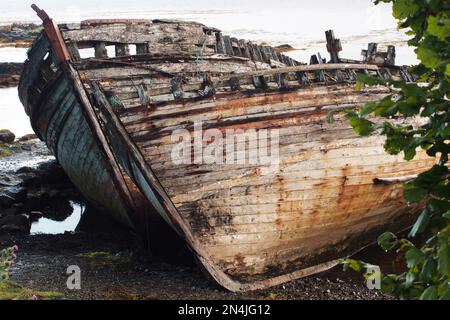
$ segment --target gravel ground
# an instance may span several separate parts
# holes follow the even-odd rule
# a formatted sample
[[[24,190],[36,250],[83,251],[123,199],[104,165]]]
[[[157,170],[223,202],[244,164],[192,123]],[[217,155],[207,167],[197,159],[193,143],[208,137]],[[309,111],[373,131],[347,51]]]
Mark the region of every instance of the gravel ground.
[[[0,248],[11,246],[15,244],[19,246],[18,258],[11,274],[11,280],[35,291],[53,291],[61,293],[63,299],[117,299],[121,300],[138,299],[221,299],[225,300],[242,299],[364,299],[368,300],[383,299],[391,299],[376,290],[368,290],[361,275],[351,271],[343,272],[340,266],[326,272],[265,290],[243,293],[231,293],[223,290],[207,280],[189,256],[182,252],[167,251],[171,256],[165,258],[152,256],[141,248],[139,242],[127,231],[113,225],[102,229],[98,227],[110,224],[109,220],[92,222],[90,228],[81,228],[82,232],[53,235],[9,235],[0,233]],[[35,140],[19,143],[13,148],[14,154],[9,157],[2,158],[0,162],[0,178],[6,181],[12,181],[17,178],[17,169],[24,167],[34,167],[53,159],[44,144]],[[384,270],[389,269],[393,258],[385,254],[376,246],[372,246],[359,253],[356,257],[370,263],[381,264]],[[69,290],[66,284],[68,276],[67,268],[73,264],[81,268],[81,290]]]
[[[187,263],[170,263],[141,252],[132,236],[125,233],[67,233],[60,235],[0,236],[0,247],[16,244],[20,247],[16,266],[13,270],[11,280],[37,291],[54,291],[62,293],[64,299],[97,299],[120,300],[161,299],[221,299],[225,300],[242,299],[310,299],[333,300],[358,299],[369,300],[390,299],[378,291],[367,289],[360,275],[350,271],[344,273],[339,266],[326,272],[265,290],[237,294],[224,291],[207,280],[195,265]],[[67,277],[66,270],[69,265],[78,265],[81,270],[81,290],[68,290],[66,285]],[[381,258],[388,258],[374,245],[362,251],[357,257],[366,259],[370,257],[373,263]],[[101,256],[98,252],[104,252]]]

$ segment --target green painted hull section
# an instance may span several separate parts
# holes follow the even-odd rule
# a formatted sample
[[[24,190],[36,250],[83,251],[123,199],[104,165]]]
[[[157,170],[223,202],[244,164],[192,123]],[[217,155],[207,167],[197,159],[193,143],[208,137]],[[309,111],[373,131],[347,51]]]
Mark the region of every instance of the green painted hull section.
[[[69,80],[65,78],[63,73],[55,67],[54,75],[46,79],[41,72],[36,72],[36,68],[41,64],[40,69],[45,70],[45,63],[40,54],[33,56],[34,51],[29,51],[29,56],[24,68],[24,72],[19,87],[19,91],[22,95],[26,91],[26,99],[21,96],[25,109],[30,116],[32,125],[36,133],[47,145],[74,184],[88,201],[99,210],[109,213],[115,220],[128,226],[133,227],[132,223],[118,191],[115,186],[108,170],[108,162],[94,138],[91,130],[85,118],[75,91],[71,86]],[[41,87],[42,92],[38,94],[32,92]],[[44,36],[39,41],[47,41]],[[38,42],[34,47],[42,45]]]

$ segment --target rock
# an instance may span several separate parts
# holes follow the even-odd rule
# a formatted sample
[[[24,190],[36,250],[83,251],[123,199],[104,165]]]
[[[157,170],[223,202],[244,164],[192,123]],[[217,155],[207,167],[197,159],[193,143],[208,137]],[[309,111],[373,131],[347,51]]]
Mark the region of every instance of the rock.
[[[21,215],[14,215],[2,217],[0,220],[0,231],[2,232],[11,233],[15,233],[30,234],[31,224],[30,220],[28,216],[24,214],[19,214]]]
[[[19,185],[24,181],[18,177],[17,176],[17,175],[9,173],[0,172],[0,187],[11,186],[17,186]]]
[[[284,45],[280,45],[274,48],[275,51],[282,52],[286,52],[295,50],[291,45],[287,44],[282,44]]]
[[[2,216],[9,216],[18,215],[21,210],[21,209],[13,207],[6,209],[2,211]]]
[[[23,142],[31,140],[37,139],[37,135],[35,134],[29,134],[25,135],[19,138],[18,139],[19,142]]]
[[[33,148],[32,145],[28,144],[22,144],[21,147],[22,150],[25,151],[32,151]]]
[[[25,204],[23,203],[14,203],[11,208],[13,208],[20,211],[24,211],[25,209]]]
[[[62,183],[67,184],[67,183],[71,185],[70,181],[66,174],[62,168],[56,160],[51,161],[45,162],[39,165],[36,169],[37,174],[45,178],[45,182],[48,184]]]
[[[37,221],[44,216],[43,215],[41,212],[37,211],[31,211],[29,214],[30,220],[33,221]]]
[[[2,142],[9,143],[13,143],[15,139],[15,135],[10,131],[5,129],[1,129],[3,130],[0,130],[0,141]]]
[[[73,208],[71,204],[67,199],[59,198],[55,198],[48,202],[46,206],[41,209],[42,212],[45,217],[55,221],[63,221],[67,218],[72,214],[74,209]]]
[[[4,194],[13,198],[15,203],[21,203],[26,201],[27,197],[27,191],[24,187],[16,186],[6,186],[8,187],[3,187],[3,192],[0,194]]]
[[[15,199],[12,197],[4,193],[3,193],[1,194],[0,195],[0,207],[5,209],[9,208],[15,203]]]
[[[36,167],[38,168],[23,167],[17,170],[16,173],[19,178],[23,180],[25,186],[29,187],[34,186],[38,186],[54,184],[61,184],[65,185],[72,186],[70,181],[66,174],[56,160],[45,162]]]
[[[22,167],[17,170],[16,169],[16,174],[24,174],[35,173],[36,170],[30,167],[24,166],[26,167]]]

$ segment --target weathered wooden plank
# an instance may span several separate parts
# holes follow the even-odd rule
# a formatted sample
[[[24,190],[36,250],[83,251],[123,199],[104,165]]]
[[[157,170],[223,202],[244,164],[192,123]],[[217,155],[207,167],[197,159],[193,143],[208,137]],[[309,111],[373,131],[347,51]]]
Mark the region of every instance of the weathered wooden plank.
[[[241,51],[238,39],[234,37],[232,37],[231,39],[230,37],[231,44],[233,51],[233,55],[236,56],[244,56],[242,52]]]

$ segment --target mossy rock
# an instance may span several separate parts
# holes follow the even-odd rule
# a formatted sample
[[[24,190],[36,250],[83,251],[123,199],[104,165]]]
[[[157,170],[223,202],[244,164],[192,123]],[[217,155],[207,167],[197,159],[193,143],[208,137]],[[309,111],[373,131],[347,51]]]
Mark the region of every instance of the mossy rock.
[[[115,255],[111,253],[107,252],[88,252],[86,253],[82,253],[75,255],[78,257],[84,258],[90,260],[90,264],[94,266],[99,266],[120,265],[125,265],[131,263],[131,259],[128,257],[124,257],[119,255]]]
[[[54,292],[34,291],[30,289],[24,287],[14,282],[7,280],[2,280],[0,283],[0,300],[32,300],[34,295],[37,299],[42,300],[50,300],[57,299],[62,297],[61,293]]]
[[[13,153],[10,148],[6,144],[2,143],[0,143],[0,158],[7,157],[7,156],[11,156]]]

